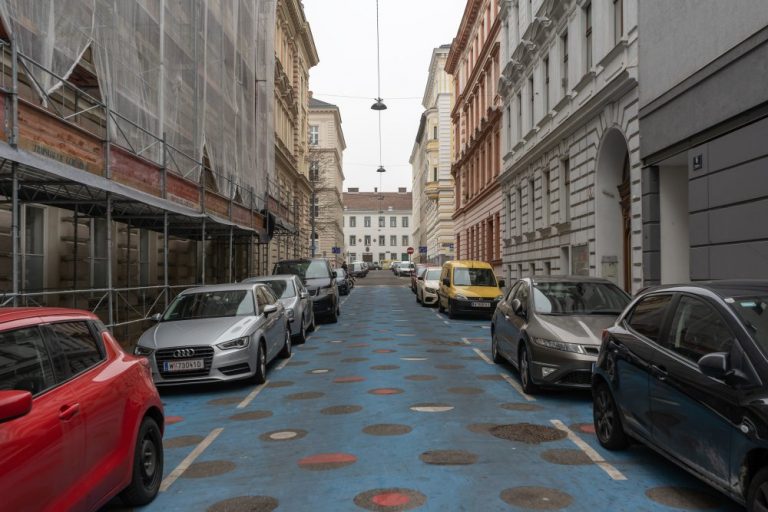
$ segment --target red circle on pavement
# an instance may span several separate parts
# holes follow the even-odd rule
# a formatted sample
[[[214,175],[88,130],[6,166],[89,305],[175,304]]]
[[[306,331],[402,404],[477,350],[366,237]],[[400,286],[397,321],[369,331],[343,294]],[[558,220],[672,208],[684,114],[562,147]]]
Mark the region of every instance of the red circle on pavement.
[[[381,354],[386,353],[390,353],[395,352],[395,350],[389,349],[378,349],[373,351],[375,353],[379,353]]]
[[[371,501],[377,505],[384,507],[395,507],[405,505],[411,501],[410,497],[404,494],[395,492],[389,492],[376,495],[371,498]]]
[[[370,394],[381,395],[391,395],[403,393],[403,389],[393,388],[378,388],[369,391]]]
[[[318,454],[306,457],[302,459],[298,462],[299,467],[309,470],[331,470],[341,468],[357,462],[357,458],[351,454],[341,453],[327,453],[325,454]]]
[[[348,383],[361,382],[365,380],[365,378],[357,376],[352,376],[348,377],[339,377],[337,378],[332,382],[337,383]]]
[[[168,425],[178,423],[184,420],[184,418],[180,416],[167,416],[165,419],[165,424]]]

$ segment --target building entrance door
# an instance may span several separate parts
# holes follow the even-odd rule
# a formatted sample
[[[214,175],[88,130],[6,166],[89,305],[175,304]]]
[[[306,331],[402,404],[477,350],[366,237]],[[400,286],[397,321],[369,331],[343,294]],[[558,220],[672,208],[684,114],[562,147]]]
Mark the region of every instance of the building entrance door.
[[[622,246],[623,260],[622,270],[624,287],[625,291],[631,292],[631,285],[632,281],[631,270],[631,204],[629,168],[629,154],[627,153],[624,162],[622,181],[618,187],[622,220]]]
[[[363,261],[365,262],[369,262],[369,263],[373,261],[373,254],[371,253],[364,253],[363,256]]]

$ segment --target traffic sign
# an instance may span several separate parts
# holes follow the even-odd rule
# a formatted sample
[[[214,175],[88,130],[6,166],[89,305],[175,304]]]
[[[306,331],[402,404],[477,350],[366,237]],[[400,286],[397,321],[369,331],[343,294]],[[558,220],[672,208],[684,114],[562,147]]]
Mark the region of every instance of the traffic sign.
[[[424,254],[428,253],[428,247],[426,246],[419,246],[419,252],[420,254]]]
[[[415,252],[413,247],[408,247],[407,250],[407,254],[411,255],[412,254]]]
[[[332,253],[335,254],[341,254],[341,248],[339,247],[332,247]]]

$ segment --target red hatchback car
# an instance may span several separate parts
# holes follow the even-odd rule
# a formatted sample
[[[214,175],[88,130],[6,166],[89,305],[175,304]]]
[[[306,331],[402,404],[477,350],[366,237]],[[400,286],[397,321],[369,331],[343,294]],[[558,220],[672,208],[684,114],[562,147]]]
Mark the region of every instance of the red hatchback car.
[[[0,497],[2,510],[96,510],[118,494],[129,505],[145,505],[156,496],[162,479],[163,465],[162,435],[164,426],[163,406],[152,380],[148,360],[127,355],[95,315],[83,311],[49,308],[2,308],[0,312]]]

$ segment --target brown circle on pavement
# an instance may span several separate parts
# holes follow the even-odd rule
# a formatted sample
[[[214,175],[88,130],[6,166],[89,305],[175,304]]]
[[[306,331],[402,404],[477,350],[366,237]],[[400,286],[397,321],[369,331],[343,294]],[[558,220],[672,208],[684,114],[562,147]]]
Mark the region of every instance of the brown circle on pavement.
[[[409,375],[405,377],[405,379],[413,381],[427,381],[436,380],[438,377],[431,375],[420,375],[416,374],[418,375]]]
[[[474,387],[454,387],[452,388],[448,388],[447,391],[454,394],[473,395],[480,394],[484,393],[484,390]]]
[[[501,425],[494,423],[474,423],[467,426],[468,430],[475,433],[479,433],[490,434],[492,429]]]
[[[222,397],[224,398],[213,399],[206,402],[210,405],[231,405],[240,403],[246,397]]]
[[[359,494],[354,498],[354,502],[357,506],[373,512],[401,512],[418,508],[425,504],[427,500],[426,496],[419,492],[414,490],[402,488],[381,488],[367,491]]]
[[[420,345],[416,343],[415,343],[398,343],[398,346],[409,347],[415,347]]]
[[[333,406],[322,409],[320,412],[325,415],[335,415],[350,414],[358,412],[364,408],[362,406],[354,405],[339,405],[337,406]]]
[[[361,382],[367,380],[363,377],[359,376],[349,376],[345,377],[339,377],[334,379],[333,382],[336,383],[352,383]]]
[[[476,463],[478,459],[477,454],[462,450],[434,450],[425,452],[420,455],[422,462],[433,465],[470,465]]]
[[[197,445],[205,439],[201,436],[191,435],[186,436],[180,436],[168,439],[163,440],[163,448],[176,448]]]
[[[541,455],[543,459],[551,463],[562,465],[587,465],[592,463],[592,461],[583,451],[576,449],[553,449],[544,451]]]
[[[376,366],[371,366],[370,369],[375,370],[395,370],[400,368],[400,366],[396,365],[374,365]]]
[[[306,351],[312,350],[316,350],[319,348],[316,346],[300,346],[302,347],[297,347],[297,350]]]
[[[568,494],[553,488],[539,487],[516,487],[503,490],[500,495],[501,499],[507,504],[521,508],[539,510],[554,510],[566,508],[573,502],[573,498]]]
[[[271,512],[275,510],[279,504],[278,500],[272,497],[264,496],[241,496],[228,499],[215,503],[206,509],[206,512]]]
[[[571,429],[578,432],[586,434],[595,435],[595,428],[594,423],[578,423],[571,425]]]
[[[368,391],[369,394],[380,395],[391,395],[400,394],[404,392],[404,390],[397,388],[376,388]]]
[[[288,387],[294,385],[294,382],[290,381],[270,381],[267,386],[267,387],[272,388],[277,388]]]
[[[351,357],[353,358],[349,358],[343,359],[340,361],[343,363],[354,363],[368,361],[368,358],[364,357]]]
[[[185,478],[202,478],[221,475],[232,471],[237,467],[233,462],[225,460],[216,460],[214,461],[206,461],[193,463],[186,469],[182,475]]]
[[[431,353],[449,353],[452,351],[448,349],[427,349],[426,352]]]
[[[260,435],[259,437],[262,441],[273,442],[277,442],[292,441],[304,438],[308,433],[307,431],[299,429],[283,429],[281,430],[271,431]]]
[[[310,361],[288,361],[290,362],[286,363],[286,366],[302,366],[310,363],[308,362]]]
[[[500,381],[505,380],[500,376],[502,375],[494,374],[490,374],[486,375],[479,375],[477,376],[478,380],[489,381]]]
[[[350,348],[360,348],[369,347],[370,345],[366,343],[354,343],[356,344],[351,344],[347,346]]]
[[[258,410],[256,411],[251,411],[240,413],[230,416],[231,420],[241,421],[258,420],[267,418],[272,416],[274,414],[270,411]]]
[[[376,353],[381,354],[387,353],[390,353],[397,352],[393,349],[377,349],[372,352]]]
[[[536,444],[564,439],[568,435],[563,431],[550,426],[527,423],[517,423],[515,424],[509,424],[499,425],[491,429],[490,433],[497,438],[531,444]]]
[[[314,399],[319,398],[325,395],[324,393],[320,392],[301,392],[303,393],[298,393],[287,395],[285,398],[289,400],[303,400]]]
[[[526,403],[506,403],[500,405],[500,407],[507,410],[518,411],[537,411],[542,409],[542,406],[536,404]]]
[[[648,489],[645,492],[646,496],[652,500],[665,506],[682,509],[697,510],[715,508],[721,505],[722,503],[718,496],[702,491],[690,488],[675,486],[661,486]]]
[[[403,435],[411,432],[413,430],[410,426],[398,424],[375,424],[373,425],[369,425],[363,428],[363,432],[370,435],[383,436]]]
[[[350,454],[340,453],[328,453],[309,456],[299,460],[298,464],[302,469],[315,470],[329,470],[336,469],[353,464],[357,461],[356,457]]]
[[[435,368],[439,369],[448,370],[452,370],[461,369],[465,367],[464,365],[454,364],[438,364],[440,365],[435,365]]]

